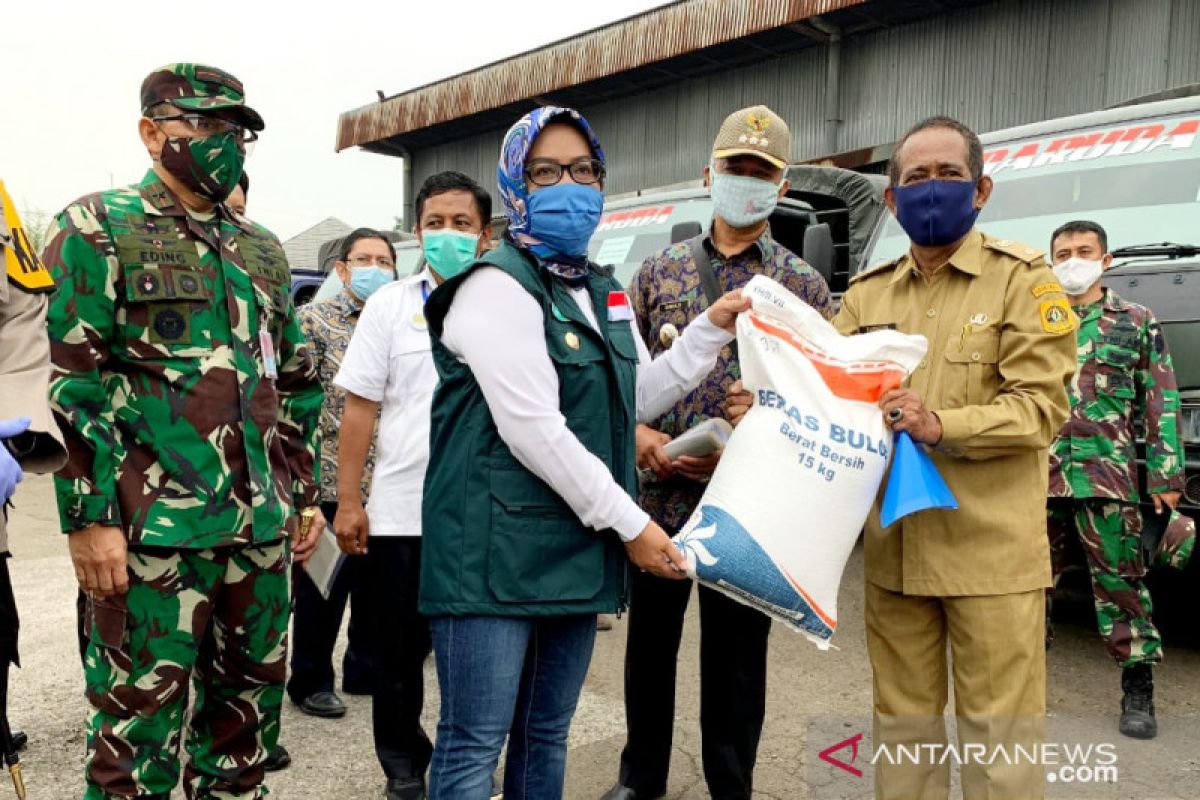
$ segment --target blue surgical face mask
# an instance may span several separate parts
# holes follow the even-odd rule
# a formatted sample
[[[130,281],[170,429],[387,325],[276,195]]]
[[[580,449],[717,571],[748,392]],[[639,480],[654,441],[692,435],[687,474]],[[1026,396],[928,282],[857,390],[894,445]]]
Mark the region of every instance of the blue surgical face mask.
[[[539,189],[531,193],[527,201],[529,224],[529,235],[539,241],[550,251],[564,256],[581,257],[586,255],[588,243],[599,223],[603,207],[603,194],[594,186],[562,182],[555,185]],[[547,253],[536,247],[534,251],[545,257]]]
[[[372,266],[366,267],[351,268],[349,289],[360,299],[364,301],[381,288],[396,279],[393,271]]]
[[[758,178],[718,172],[715,166],[710,166],[711,186],[710,192],[714,205],[715,214],[734,228],[749,228],[765,220],[775,210],[782,181],[778,184]]]
[[[892,191],[896,207],[895,214],[900,224],[914,243],[924,246],[942,246],[958,241],[970,231],[981,211],[973,206],[976,182],[953,180],[927,180],[910,186],[893,186]]]
[[[475,260],[479,241],[478,234],[469,233],[452,230],[422,231],[422,246],[425,259],[429,265],[443,280],[447,280],[461,273]]]

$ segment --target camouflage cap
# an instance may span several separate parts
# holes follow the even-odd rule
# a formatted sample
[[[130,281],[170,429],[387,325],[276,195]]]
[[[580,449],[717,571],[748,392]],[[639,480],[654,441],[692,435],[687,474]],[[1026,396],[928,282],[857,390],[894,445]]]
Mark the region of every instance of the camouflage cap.
[[[759,157],[780,168],[787,167],[790,151],[790,132],[783,119],[765,105],[758,105],[736,111],[725,119],[713,144],[712,158],[725,158],[736,155],[751,155]]]
[[[141,87],[141,108],[144,113],[157,104],[168,103],[180,109],[191,111],[209,111],[228,110],[229,116],[251,130],[260,131],[265,127],[262,117],[253,109],[246,105],[243,84],[231,74],[215,67],[192,63],[174,63],[154,70],[144,80]]]

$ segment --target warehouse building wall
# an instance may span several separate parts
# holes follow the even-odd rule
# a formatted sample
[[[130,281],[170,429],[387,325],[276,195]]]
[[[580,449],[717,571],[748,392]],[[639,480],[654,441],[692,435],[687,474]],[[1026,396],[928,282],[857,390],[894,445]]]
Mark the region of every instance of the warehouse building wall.
[[[918,119],[942,112],[959,118],[981,133],[1020,124],[1099,109],[1140,95],[1200,81],[1200,0],[1000,0],[994,4],[956,12],[912,24],[846,38],[842,44],[838,152],[890,143]],[[580,109],[594,126],[608,154],[608,194],[671,184],[699,177],[721,119],[736,108],[763,102],[776,110],[791,126],[793,161],[829,155],[825,130],[826,50],[819,45],[797,53]],[[411,153],[413,191],[429,175],[448,168],[466,172],[494,194],[496,165],[503,129]]]

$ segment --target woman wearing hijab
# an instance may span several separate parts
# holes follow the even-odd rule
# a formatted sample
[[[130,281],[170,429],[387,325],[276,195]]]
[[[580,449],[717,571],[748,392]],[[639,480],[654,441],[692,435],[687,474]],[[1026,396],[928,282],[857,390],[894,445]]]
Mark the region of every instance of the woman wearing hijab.
[[[750,305],[736,292],[723,297],[686,330],[667,354],[651,363],[624,293],[610,271],[587,261],[587,245],[603,210],[604,152],[587,122],[574,110],[544,106],[519,119],[503,140],[498,170],[499,191],[510,225],[501,244],[434,291],[425,307],[440,383],[433,402],[430,461],[424,494],[421,611],[430,617],[442,702],[429,788],[432,799],[470,800],[489,797],[491,775],[507,736],[504,795],[509,800],[561,798],[568,730],[590,661],[598,613],[615,612],[626,604],[626,556],[642,569],[665,577],[681,577],[685,560],[666,535],[632,499],[636,489],[634,432],[637,422],[656,418],[692,389],[713,367],[720,349],[730,340],[736,315]]]

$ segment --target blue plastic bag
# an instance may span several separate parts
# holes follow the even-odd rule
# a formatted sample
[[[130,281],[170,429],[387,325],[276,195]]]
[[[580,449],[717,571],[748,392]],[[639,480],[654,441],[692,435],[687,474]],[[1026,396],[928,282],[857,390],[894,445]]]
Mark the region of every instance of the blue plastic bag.
[[[882,526],[887,527],[903,517],[916,512],[932,508],[958,509],[958,503],[926,451],[915,443],[907,432],[902,431],[895,436],[894,451],[880,513]]]

